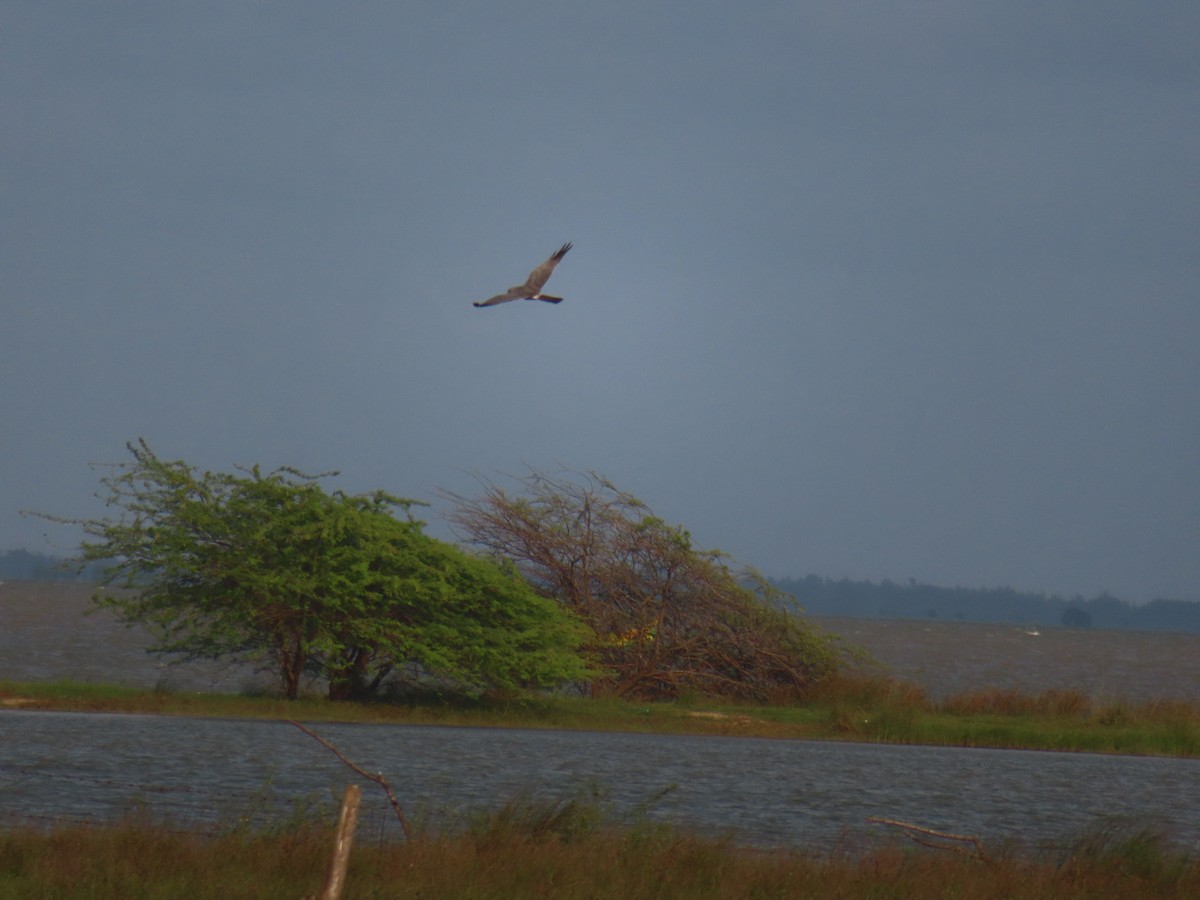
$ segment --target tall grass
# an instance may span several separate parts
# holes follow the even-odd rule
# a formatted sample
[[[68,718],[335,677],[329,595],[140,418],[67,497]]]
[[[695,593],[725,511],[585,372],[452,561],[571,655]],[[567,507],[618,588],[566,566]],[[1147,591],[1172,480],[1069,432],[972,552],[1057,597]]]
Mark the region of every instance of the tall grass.
[[[429,831],[406,843],[359,843],[352,848],[347,897],[442,898],[638,898],[933,897],[1009,898],[1200,897],[1200,866],[1159,837],[1144,831],[1103,831],[1087,835],[1056,851],[1008,851],[982,860],[908,844],[885,843],[861,853],[817,856],[799,849],[760,851],[658,825],[612,823],[579,799],[556,803],[514,802],[455,831]],[[17,829],[0,832],[0,898],[33,897],[146,900],[164,898],[298,898],[318,891],[332,847],[331,830],[300,825],[285,833],[197,835],[132,821],[106,827],[65,826],[46,831]]]

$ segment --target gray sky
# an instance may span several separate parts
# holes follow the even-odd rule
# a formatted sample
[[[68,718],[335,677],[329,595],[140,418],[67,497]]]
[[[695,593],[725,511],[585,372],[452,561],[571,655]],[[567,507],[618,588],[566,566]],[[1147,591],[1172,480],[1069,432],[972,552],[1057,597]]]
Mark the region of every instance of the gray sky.
[[[144,436],[161,456],[215,469],[255,463],[341,471],[337,486],[424,498],[530,468],[596,469],[695,536],[774,576],[827,575],[1147,598],[1200,598],[1200,4],[1184,2],[563,2],[72,2],[0,1],[0,436],[0,547],[60,553],[77,537],[17,511],[98,515],[96,463],[124,460],[124,442]],[[576,244],[546,288],[566,302],[470,306],[513,284],[567,239]]]

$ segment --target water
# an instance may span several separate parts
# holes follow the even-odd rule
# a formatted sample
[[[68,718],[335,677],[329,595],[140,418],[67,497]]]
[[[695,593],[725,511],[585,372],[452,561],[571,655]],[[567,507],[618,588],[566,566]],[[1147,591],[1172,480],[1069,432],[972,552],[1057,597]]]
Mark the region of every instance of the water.
[[[981,837],[987,842],[1061,843],[1114,818],[1163,829],[1184,847],[1200,849],[1200,760],[742,739],[489,729],[322,724],[315,728],[362,767],[384,772],[411,815],[496,806],[530,789],[561,798],[598,789],[617,816],[630,817],[665,790],[646,815],[752,843],[828,849],[889,833],[865,822],[873,815]],[[22,712],[0,710],[0,815],[14,821],[109,820],[137,806],[173,821],[205,825],[274,820],[317,806],[332,817],[341,786],[357,778],[316,742],[286,723]],[[985,687],[1072,688],[1097,696],[1200,698],[1200,635],[1046,630],[1034,636],[1015,626],[844,619],[820,621],[937,695]],[[102,613],[85,617],[90,589],[76,585],[0,584],[0,679],[33,680],[65,677],[187,690],[237,690],[259,677],[245,667],[215,664],[166,667],[143,652],[145,636]],[[363,828],[386,836],[397,829],[381,790],[364,783]]]
[[[955,693],[991,688],[1010,689],[1038,693],[1047,689],[1074,689],[1097,701],[1120,699],[1136,702],[1167,698],[1200,702],[1200,634],[1052,628],[1036,628],[1000,623],[964,623],[815,617],[820,626],[843,637],[849,643],[863,646],[894,674],[922,685],[936,699]]]
[[[320,724],[312,727],[365,770],[383,772],[409,813],[492,808],[529,790],[562,799],[599,788],[615,817],[632,819],[640,806],[674,785],[646,815],[759,846],[783,845],[829,851],[888,833],[866,819],[884,817],[981,837],[992,846],[1007,839],[1038,846],[1064,843],[1097,823],[1120,819],[1160,829],[1184,847],[1200,847],[1200,761],[948,748],[906,747],[782,740],[409,726]],[[229,826],[248,817],[282,818],[300,800],[325,805],[331,821],[340,786],[359,779],[327,750],[288,723],[0,711],[0,807],[11,817],[113,819],[136,805],[175,822]],[[364,829],[398,834],[381,789],[364,782]]]
[[[144,651],[152,639],[143,628],[122,626],[111,613],[93,608],[91,585],[43,582],[7,582],[0,585],[0,680],[32,681],[70,678],[78,681],[213,692],[231,692],[270,684],[270,680],[246,665],[205,661],[176,665]]]

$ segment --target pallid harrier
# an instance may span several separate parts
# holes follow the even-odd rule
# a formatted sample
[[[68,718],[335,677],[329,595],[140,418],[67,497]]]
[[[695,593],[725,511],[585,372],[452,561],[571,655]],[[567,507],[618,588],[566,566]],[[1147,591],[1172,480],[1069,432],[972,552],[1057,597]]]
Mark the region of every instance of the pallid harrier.
[[[472,303],[476,307],[486,307],[520,299],[538,300],[556,304],[562,301],[563,297],[541,294],[541,290],[560,261],[572,247],[572,242],[567,242],[547,260],[535,268],[529,275],[525,283],[513,287],[504,293],[492,297],[486,301]]]

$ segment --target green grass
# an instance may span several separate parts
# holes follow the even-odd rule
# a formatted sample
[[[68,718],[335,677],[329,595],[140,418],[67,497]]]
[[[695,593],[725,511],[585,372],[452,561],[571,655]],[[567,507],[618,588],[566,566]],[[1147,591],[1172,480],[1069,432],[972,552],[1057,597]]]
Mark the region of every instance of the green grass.
[[[736,704],[702,697],[655,703],[616,699],[555,696],[520,699],[415,699],[407,702],[333,703],[316,696],[289,702],[275,697],[141,690],[77,682],[25,683],[0,682],[0,705],[18,708],[149,713],[196,716],[524,728],[543,728],[865,741],[870,742],[1097,752],[1200,757],[1200,706],[1170,700],[1133,704],[1117,701],[1099,704],[1072,690],[1027,694],[1011,691],[979,691],[933,702],[917,686],[884,678],[843,678],[827,683],[807,697],[771,705]]]
[[[1179,898],[1200,896],[1200,865],[1151,832],[1100,830],[1055,850],[1033,848],[962,854],[882,838],[878,846],[858,853],[810,854],[800,849],[759,851],[665,826],[611,823],[587,804],[574,801],[534,804],[518,801],[452,832],[427,831],[408,843],[373,843],[361,840],[352,847],[345,892],[348,898],[527,898],[701,898],[878,897],[899,898],[970,897],[974,900],[1040,898]],[[25,829],[0,830],[0,898],[34,897],[145,900],[173,898],[294,898],[316,895],[321,889],[334,841],[328,826],[300,825],[284,833],[199,835],[133,821],[102,827],[64,826],[45,831]]]

